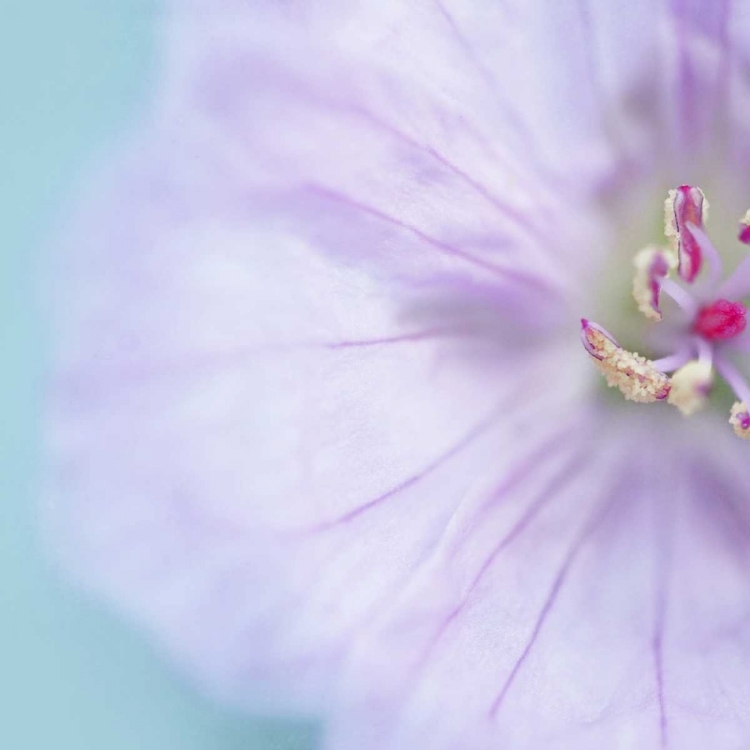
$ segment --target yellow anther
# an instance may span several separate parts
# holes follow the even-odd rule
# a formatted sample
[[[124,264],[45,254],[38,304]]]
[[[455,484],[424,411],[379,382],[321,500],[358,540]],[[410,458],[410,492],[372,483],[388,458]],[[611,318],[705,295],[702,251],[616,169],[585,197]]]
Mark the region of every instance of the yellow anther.
[[[709,363],[696,360],[688,363],[676,371],[671,378],[671,388],[668,398],[668,402],[677,407],[686,416],[690,416],[706,406],[713,381],[712,369]]]
[[[604,376],[608,385],[619,389],[626,399],[641,403],[650,403],[667,398],[670,390],[670,378],[654,367],[652,362],[638,354],[630,352],[618,346],[601,332],[590,326],[583,329],[590,347],[589,352],[595,365]]]
[[[731,409],[729,423],[733,426],[735,434],[739,437],[745,439],[750,439],[750,414],[748,411],[748,406],[743,402],[736,402]]]
[[[648,318],[655,321],[661,321],[662,315],[659,306],[659,289],[661,281],[668,276],[671,271],[677,267],[677,257],[670,249],[653,246],[648,246],[637,253],[634,259],[635,272],[632,289],[634,298],[640,311]]]

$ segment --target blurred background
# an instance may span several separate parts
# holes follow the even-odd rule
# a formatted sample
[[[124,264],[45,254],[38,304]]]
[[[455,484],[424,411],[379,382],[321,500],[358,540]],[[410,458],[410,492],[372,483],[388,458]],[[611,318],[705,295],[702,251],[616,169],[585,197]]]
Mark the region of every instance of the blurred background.
[[[35,275],[44,260],[44,249],[86,177],[138,120],[148,104],[150,88],[158,73],[157,33],[161,9],[159,0],[5,0],[0,7],[0,359],[0,703],[0,748],[11,750],[67,749],[146,750],[309,750],[318,744],[315,728],[303,723],[236,715],[219,708],[184,684],[133,630],[106,611],[66,587],[47,566],[37,543],[35,520],[42,390],[45,364],[45,324],[35,305]]]

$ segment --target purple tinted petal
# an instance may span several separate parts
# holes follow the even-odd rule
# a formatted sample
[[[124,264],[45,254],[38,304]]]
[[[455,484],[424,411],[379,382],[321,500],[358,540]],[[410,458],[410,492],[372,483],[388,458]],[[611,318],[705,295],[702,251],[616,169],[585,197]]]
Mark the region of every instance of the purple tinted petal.
[[[587,491],[582,491],[576,473],[545,470],[539,485],[528,483],[508,505],[498,503],[482,523],[490,528],[484,540],[473,525],[462,527],[466,555],[436,551],[405,595],[391,605],[361,639],[348,667],[347,703],[330,747],[345,748],[358,738],[360,747],[406,749],[427,735],[434,750],[504,747],[600,748],[621,741],[643,748],[682,747],[698,750],[718,735],[727,747],[741,747],[747,725],[735,706],[750,696],[743,676],[750,667],[750,653],[742,639],[749,605],[745,572],[748,521],[742,508],[748,481],[731,472],[705,470],[695,462],[689,476],[664,475],[660,462],[636,461],[616,467],[603,460],[600,473],[586,472]],[[476,587],[471,587],[477,567],[503,538],[500,523],[512,530],[550,479],[558,482],[558,491],[529,517],[518,536],[504,546]],[[639,454],[656,447],[642,435]],[[728,437],[721,437],[722,447],[739,457]]]
[[[732,3],[728,0],[721,0],[710,7],[688,0],[673,0],[667,6],[669,30],[673,36],[670,52],[673,56],[668,72],[675,77],[670,82],[675,105],[674,109],[673,132],[682,153],[686,156],[706,144],[718,128],[725,104],[731,60],[730,30],[736,21],[732,16]]]
[[[150,630],[189,671],[215,691],[258,706],[277,702],[313,710],[325,705],[344,655],[367,618],[397,589],[433,545],[473,479],[490,467],[501,476],[520,424],[530,439],[556,426],[542,417],[567,410],[585,381],[577,377],[550,384],[546,357],[568,361],[568,349],[546,350],[550,330],[543,298],[489,275],[481,284],[464,262],[448,262],[424,242],[384,244],[376,274],[371,263],[331,261],[331,244],[354,236],[363,247],[375,248],[392,229],[350,213],[320,215],[307,204],[269,196],[245,209],[221,197],[227,188],[208,166],[192,183],[169,184],[177,155],[160,145],[142,150],[92,205],[98,220],[85,219],[64,259],[58,371],[51,397],[49,527],[58,556],[86,586],[105,593]],[[412,246],[417,269],[403,256]],[[506,356],[513,341],[513,367]]]
[[[748,667],[741,617],[747,606],[741,526],[720,516],[741,509],[747,483],[701,471],[706,451],[690,453],[671,423],[612,420],[613,432],[586,420],[580,359],[568,344],[578,292],[611,242],[592,194],[621,162],[661,170],[661,128],[643,128],[674,109],[686,164],[715,110],[709,102],[725,19],[691,4],[671,4],[677,51],[660,49],[652,2],[637,0],[623,10],[609,3],[261,3],[192,0],[175,6],[167,85],[154,142],[85,223],[64,262],[67,314],[60,317],[59,373],[54,386],[49,516],[57,551],[85,585],[106,593],[143,625],[200,681],[227,697],[261,709],[271,704],[317,710],[340,705],[331,740],[343,749],[452,748],[606,748],[621,740],[637,747],[741,747]],[[686,501],[669,522],[655,514],[677,496]],[[739,464],[743,456],[719,437],[711,447]],[[676,486],[690,454],[694,487]],[[640,86],[657,78],[653,100]],[[647,65],[664,57],[661,78]],[[673,98],[672,71],[682,83]]]

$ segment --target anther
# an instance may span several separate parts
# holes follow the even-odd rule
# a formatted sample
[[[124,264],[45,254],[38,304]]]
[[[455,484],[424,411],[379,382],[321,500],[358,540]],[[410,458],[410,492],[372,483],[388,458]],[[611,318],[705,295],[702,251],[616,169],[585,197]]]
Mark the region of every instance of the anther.
[[[678,274],[685,282],[692,283],[700,272],[702,263],[701,249],[688,228],[687,223],[702,228],[707,217],[708,211],[708,204],[702,191],[696,187],[684,185],[674,190],[670,190],[665,203],[665,233],[678,257]]]
[[[740,226],[738,236],[739,241],[745,244],[750,244],[750,209],[745,215],[740,222]]]
[[[672,374],[671,381],[671,388],[668,398],[668,403],[678,408],[683,415],[690,416],[706,406],[713,382],[712,369],[709,363],[695,360],[688,363]]]
[[[610,387],[617,387],[628,400],[644,403],[666,400],[688,417],[705,407],[712,389],[714,369],[735,393],[737,400],[731,411],[730,422],[738,436],[750,440],[750,385],[728,357],[734,352],[750,351],[745,337],[737,339],[747,328],[747,308],[743,303],[731,301],[750,297],[750,257],[746,257],[723,283],[723,265],[720,254],[703,229],[708,213],[708,203],[699,187],[684,185],[669,192],[665,205],[665,231],[670,247],[647,246],[636,255],[632,292],[639,309],[649,320],[661,321],[660,297],[667,294],[679,309],[679,317],[664,335],[652,341],[660,347],[671,340],[672,348],[654,361],[624,349],[609,332],[592,321],[582,319],[581,339],[586,350]],[[750,210],[740,222],[739,240],[750,246]],[[694,283],[704,265],[707,269],[695,294],[688,291],[681,282]],[[668,278],[676,266],[680,279]]]
[[[661,321],[662,315],[659,305],[659,299],[662,281],[667,277],[672,269],[676,267],[677,263],[673,253],[666,249],[653,246],[648,246],[637,253],[634,259],[635,271],[633,282],[633,296],[640,311],[648,318],[655,321]]]
[[[747,405],[743,402],[736,402],[731,409],[729,422],[733,427],[736,435],[741,438],[746,439],[750,439],[750,414]]]
[[[591,321],[582,318],[582,342],[597,368],[604,376],[608,386],[618,388],[626,399],[641,403],[650,403],[666,399],[670,392],[670,378],[654,367],[652,362],[638,354],[623,349],[607,331]]]

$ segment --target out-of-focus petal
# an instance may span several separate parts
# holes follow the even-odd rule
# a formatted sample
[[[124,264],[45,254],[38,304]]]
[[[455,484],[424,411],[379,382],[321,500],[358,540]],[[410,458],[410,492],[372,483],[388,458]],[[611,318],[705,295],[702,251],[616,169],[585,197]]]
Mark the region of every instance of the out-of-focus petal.
[[[642,169],[667,163],[689,180],[703,164],[701,154],[717,136],[717,127],[733,117],[742,97],[729,101],[727,94],[747,85],[735,63],[743,58],[743,42],[748,26],[741,7],[724,0],[709,4],[672,0],[657,5],[647,0],[632,0],[625,13],[618,4],[563,0],[552,7],[513,0],[493,4],[477,0],[422,0],[406,4],[390,0],[373,5],[365,0],[250,4],[239,1],[175,0],[174,7],[175,62],[183,81],[195,80],[194,70],[203,66],[206,58],[233,43],[246,49],[268,38],[273,45],[286,34],[289,44],[279,45],[287,59],[310,60],[305,54],[291,55],[291,49],[300,50],[291,34],[300,29],[305,39],[318,41],[325,57],[342,53],[366,90],[379,78],[381,101],[388,101],[397,118],[406,113],[419,114],[406,120],[417,128],[434,125],[439,109],[462,112],[468,124],[477,125],[516,164],[542,163],[564,180],[571,191],[582,184],[584,175],[600,179],[598,172],[609,159]],[[412,103],[393,96],[402,93],[411,95]],[[574,175],[569,168],[571,162],[578,164]]]
[[[720,101],[727,4],[704,16],[701,4],[632,2],[625,13],[613,3],[303,2],[185,1],[173,9],[166,80],[148,144],[90,209],[65,260],[58,377],[52,395],[54,464],[49,489],[50,533],[60,556],[86,586],[105,591],[209,687],[261,709],[264,702],[317,710],[345,693],[332,741],[346,749],[434,748],[610,747],[612,737],[633,737],[637,747],[707,745],[708,739],[740,747],[747,657],[737,625],[746,610],[736,523],[723,523],[745,485],[701,472],[677,494],[662,479],[690,449],[618,423],[608,433],[587,421],[585,358],[576,342],[554,344],[561,328],[575,329],[575,305],[613,246],[599,210],[602,187],[645,170],[656,182],[705,142],[723,110],[695,102]],[[666,132],[674,137],[671,167],[660,160]],[[616,452],[639,460],[618,466]],[[638,452],[663,463],[649,468]]]
[[[598,451],[601,466],[581,472],[574,456],[525,485],[522,502],[495,505],[478,526],[464,518],[456,522],[401,595],[361,637],[350,663],[346,705],[332,747],[404,750],[422,743],[434,750],[548,747],[554,750],[592,750],[611,746],[697,750],[713,743],[723,748],[742,748],[748,731],[743,707],[749,695],[745,677],[750,666],[746,626],[749,601],[746,578],[748,520],[744,505],[748,480],[727,464],[713,472],[684,444],[693,467],[680,476],[665,476],[657,458],[661,447],[646,434],[633,435],[642,454],[619,466],[608,461],[612,453]],[[730,436],[719,438],[733,460],[742,460]],[[355,675],[372,675],[366,686],[357,686]],[[628,449],[611,436],[609,448]]]
[[[587,100],[565,109],[559,100],[563,76],[580,77],[580,71],[548,66],[545,41],[555,39],[555,18],[526,19],[528,48],[519,49],[503,22],[506,11],[498,10],[496,43],[472,38],[480,23],[456,17],[441,3],[363,5],[336,12],[327,6],[297,6],[258,17],[258,9],[209,12],[205,7],[178,15],[173,24],[173,59],[163,118],[170,119],[189,111],[182,136],[199,149],[204,147],[241,188],[313,190],[331,206],[339,203],[409,231],[453,246],[487,270],[512,264],[517,270],[545,270],[568,289],[576,272],[591,272],[591,259],[601,257],[609,242],[595,239],[599,217],[590,204],[592,185],[615,168],[614,152],[601,145],[601,103],[583,86],[575,94]],[[524,87],[509,85],[522,54],[529,60]],[[561,123],[570,112],[576,114],[576,123]],[[493,59],[503,49],[504,61]]]
[[[531,439],[560,428],[585,380],[555,378],[549,363],[566,361],[572,349],[548,344],[550,315],[558,315],[555,302],[491,273],[480,283],[471,265],[361,213],[328,214],[321,225],[314,198],[302,193],[293,200],[262,198],[265,224],[254,205],[228,198],[206,169],[183,176],[178,189],[171,184],[177,167],[162,144],[142,153],[94,207],[99,221],[86,223],[60,270],[66,313],[60,321],[60,370],[52,396],[51,443],[55,457],[50,492],[51,534],[60,556],[88,586],[106,591],[162,639],[173,653],[215,689],[251,701],[250,687],[309,709],[319,706],[356,631],[404,582],[437,539],[472,481],[489,467],[500,476],[509,468],[518,429]],[[379,275],[329,258],[329,244],[344,233],[366,254],[398,236],[399,253],[381,255]]]

